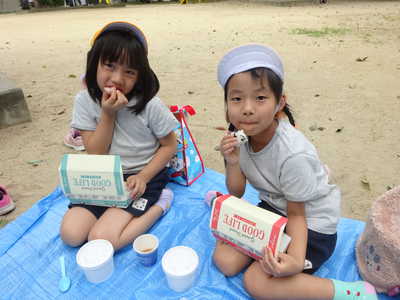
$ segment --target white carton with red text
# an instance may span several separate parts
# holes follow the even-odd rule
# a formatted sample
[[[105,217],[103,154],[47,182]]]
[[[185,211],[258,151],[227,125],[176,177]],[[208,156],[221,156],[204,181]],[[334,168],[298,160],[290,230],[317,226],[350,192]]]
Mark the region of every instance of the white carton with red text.
[[[273,253],[285,251],[290,241],[290,237],[283,232],[287,222],[287,218],[281,216],[256,206],[244,200],[231,195],[223,195],[214,199],[212,203],[212,209],[210,223],[210,227],[212,232],[215,237],[229,244],[249,256],[257,260],[261,258],[263,254],[263,248],[269,246]]]

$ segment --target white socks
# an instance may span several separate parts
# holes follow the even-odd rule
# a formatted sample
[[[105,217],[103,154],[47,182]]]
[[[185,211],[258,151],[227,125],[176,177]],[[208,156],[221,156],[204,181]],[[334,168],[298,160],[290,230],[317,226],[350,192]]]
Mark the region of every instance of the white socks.
[[[172,203],[174,196],[173,191],[167,188],[164,188],[158,200],[154,205],[156,205],[162,208],[163,212],[163,215],[165,215],[168,211]]]

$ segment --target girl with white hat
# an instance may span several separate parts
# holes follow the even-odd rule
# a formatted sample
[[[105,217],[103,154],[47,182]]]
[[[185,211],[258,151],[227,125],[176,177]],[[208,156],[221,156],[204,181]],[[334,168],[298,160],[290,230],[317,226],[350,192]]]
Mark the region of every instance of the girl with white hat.
[[[233,276],[246,269],[243,277],[245,289],[256,299],[322,299],[345,300],[358,299],[373,300],[377,299],[375,289],[367,282],[345,282],[317,277],[312,275],[331,255],[335,248],[337,237],[337,225],[340,218],[340,192],[336,185],[330,183],[327,169],[319,159],[316,149],[308,139],[294,127],[294,120],[283,92],[284,73],[281,59],[273,49],[262,45],[250,44],[233,49],[224,56],[218,66],[218,80],[225,93],[225,104],[226,118],[232,130],[242,130],[249,139],[240,145],[236,137],[227,133],[220,142],[219,149],[225,160],[226,172],[226,182],[229,193],[240,198],[244,194],[247,181],[259,191],[260,202],[258,206],[288,218],[286,232],[292,239],[286,252],[273,255],[271,250],[266,247],[263,259],[255,261],[222,241],[218,241],[213,256],[216,265],[226,276]],[[290,123],[278,115],[282,112],[287,115]],[[206,198],[213,197],[210,191]]]

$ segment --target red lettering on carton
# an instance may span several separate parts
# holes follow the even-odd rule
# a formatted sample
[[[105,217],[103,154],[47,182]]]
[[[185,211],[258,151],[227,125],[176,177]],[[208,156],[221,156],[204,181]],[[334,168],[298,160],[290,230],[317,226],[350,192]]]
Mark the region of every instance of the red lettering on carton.
[[[281,244],[281,236],[284,235],[283,230],[287,222],[287,218],[281,216],[260,208],[232,195],[224,195],[215,199],[213,204],[210,225],[213,235],[217,238],[226,242],[247,255],[256,259],[260,259],[262,255],[262,248],[269,246],[275,255],[277,251],[285,251],[288,242],[290,242],[290,237],[285,237],[285,243]]]
[[[240,220],[251,225],[252,226],[256,227],[256,223],[245,218],[235,214],[234,217],[235,218]]]

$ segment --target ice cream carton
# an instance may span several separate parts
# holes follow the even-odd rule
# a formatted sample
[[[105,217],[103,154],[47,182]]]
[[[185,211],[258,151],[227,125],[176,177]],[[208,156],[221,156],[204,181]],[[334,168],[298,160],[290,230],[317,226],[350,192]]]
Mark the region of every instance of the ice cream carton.
[[[116,155],[65,154],[62,159],[59,168],[59,172],[61,187],[64,193],[71,203],[76,204],[83,204],[113,207],[127,207],[132,201],[124,183],[120,157]]]
[[[223,195],[214,199],[212,203],[212,209],[210,221],[210,227],[213,234],[216,238],[225,242],[249,256],[257,260],[263,257],[263,248],[269,246],[274,254],[278,251],[285,252],[291,239],[284,231],[288,219],[286,218],[256,206],[244,200],[231,195]]]

